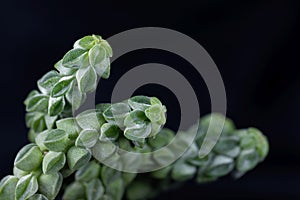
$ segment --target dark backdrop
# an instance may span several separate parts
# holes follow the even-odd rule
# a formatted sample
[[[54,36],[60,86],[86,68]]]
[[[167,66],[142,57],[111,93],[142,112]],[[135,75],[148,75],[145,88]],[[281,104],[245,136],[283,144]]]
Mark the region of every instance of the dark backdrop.
[[[34,0],[20,1],[1,1],[0,21],[1,25],[0,51],[1,69],[0,81],[1,93],[1,104],[0,177],[11,173],[14,158],[18,150],[27,143],[27,129],[24,124],[24,110],[23,101],[29,91],[36,87],[36,81],[45,73],[51,69],[54,63],[62,57],[76,39],[88,34],[100,34],[105,38],[128,29],[147,26],[159,26],[173,29],[188,35],[199,42],[209,53],[216,63],[223,77],[228,97],[228,116],[232,118],[240,128],[254,126],[262,130],[269,138],[271,151],[265,162],[239,180],[224,178],[214,183],[202,185],[187,184],[180,189],[163,194],[159,199],[181,199],[185,197],[191,199],[241,198],[246,199],[275,198],[300,199],[300,136],[299,129],[300,97],[299,88],[300,84],[299,73],[299,1],[282,0],[264,1],[203,0],[191,2],[185,1],[168,3],[149,1],[131,4],[127,1],[58,1],[40,1]],[[201,114],[209,113],[209,100],[205,86],[201,78],[195,80],[191,66],[183,60],[166,52],[151,50],[144,50],[130,53],[119,59],[112,67],[112,80],[103,82],[101,100],[109,99],[111,88],[116,78],[137,64],[148,62],[159,62],[170,65],[179,70],[193,83],[201,100]],[[177,101],[172,93],[165,88],[155,85],[147,85],[135,92],[160,96],[167,105],[174,105],[168,121],[169,126],[175,128],[179,118]]]

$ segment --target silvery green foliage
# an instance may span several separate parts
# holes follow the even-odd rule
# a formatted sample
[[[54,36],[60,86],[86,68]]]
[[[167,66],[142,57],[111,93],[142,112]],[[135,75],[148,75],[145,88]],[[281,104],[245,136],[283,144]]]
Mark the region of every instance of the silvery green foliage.
[[[76,41],[72,49],[65,54],[62,59],[55,64],[55,69],[45,74],[37,83],[39,91],[33,90],[26,98],[25,102],[27,114],[26,115],[26,124],[30,129],[29,139],[33,142],[37,134],[43,130],[55,127],[55,121],[60,118],[64,118],[70,115],[72,109],[75,110],[79,108],[86,98],[86,93],[95,91],[97,86],[97,81],[98,77],[107,79],[110,74],[110,58],[112,55],[112,50],[109,44],[98,35],[92,35],[90,36],[86,36]]]
[[[206,157],[202,158],[198,154],[203,138],[207,133],[208,127],[211,120],[215,121],[216,124],[223,121],[218,119],[225,117],[219,114],[212,114],[202,118],[199,123],[197,138],[185,153],[173,164],[159,170],[145,174],[134,174],[121,172],[101,164],[94,160],[85,165],[76,172],[75,182],[68,186],[64,195],[64,199],[88,199],[95,194],[86,188],[93,188],[97,187],[97,199],[111,199],[116,200],[121,199],[126,194],[127,199],[133,200],[146,199],[154,197],[164,190],[170,189],[180,183],[192,179],[199,183],[214,181],[223,176],[231,174],[235,177],[240,176],[254,167],[266,157],[268,150],[268,143],[266,138],[259,130],[252,128],[236,130],[234,124],[230,119],[226,119],[221,137],[218,141],[212,152]],[[147,139],[145,145],[149,148],[143,148],[143,151],[150,152],[161,148],[170,143],[175,136],[174,132],[168,129],[162,129],[156,137]],[[186,133],[193,131],[198,127],[193,125]],[[119,147],[125,147],[121,145],[122,140],[116,140],[120,142]],[[259,155],[258,159],[252,155]],[[250,156],[248,151],[253,152]]]
[[[129,101],[133,102],[136,97],[134,97],[121,103],[111,104],[101,104],[97,106],[97,109],[85,111],[79,114],[75,118],[69,117],[55,121],[55,128],[47,129],[36,135],[33,143],[27,145],[20,150],[16,157],[14,165],[14,176],[10,176],[4,179],[1,183],[1,190],[0,195],[7,197],[12,191],[15,195],[15,199],[55,199],[62,186],[63,178],[69,176],[76,171],[76,180],[80,183],[70,185],[68,191],[76,190],[76,192],[66,192],[66,199],[79,199],[82,194],[81,189],[88,200],[99,199],[104,196],[104,190],[106,198],[119,199],[123,196],[125,185],[132,181],[136,174],[129,175],[112,169],[105,166],[100,167],[95,160],[90,162],[92,155],[97,158],[110,155],[112,151],[111,147],[117,148],[120,138],[127,141],[137,148],[141,147],[150,139],[157,135],[165,122],[165,108],[158,99],[153,97],[138,96],[149,104],[147,109],[141,110],[134,106],[130,106]],[[134,137],[127,135],[134,126],[136,131]],[[146,124],[149,130],[146,135],[143,131]],[[150,109],[158,105],[159,109]],[[112,142],[117,145],[111,145]],[[118,178],[122,176],[122,180]]]
[[[211,153],[204,158],[199,155],[199,150],[205,136],[217,134],[214,129],[207,129],[211,121],[214,126],[223,126],[220,122],[225,117],[219,114],[209,115],[200,120],[198,132],[196,139],[186,152],[174,163],[162,169],[150,173],[138,175],[134,173],[121,172],[99,163],[102,159],[110,157],[116,160],[122,155],[114,154],[117,148],[138,152],[150,152],[164,147],[171,142],[175,135],[173,131],[166,129],[161,129],[166,122],[166,108],[156,97],[137,96],[116,104],[98,104],[94,110],[84,111],[75,117],[71,117],[72,109],[78,109],[85,100],[87,93],[95,90],[97,78],[108,78],[110,74],[110,63],[109,59],[112,55],[112,50],[108,43],[99,36],[94,35],[84,37],[75,42],[74,48],[67,52],[61,60],[54,65],[56,69],[45,74],[38,82],[38,90],[31,91],[25,100],[26,110],[26,125],[30,128],[29,138],[32,143],[22,148],[17,155],[14,163],[13,176],[5,176],[0,183],[0,199],[15,200],[51,200],[56,198],[62,186],[63,179],[75,173],[75,181],[67,186],[64,195],[63,200],[120,200],[126,193],[127,199],[145,199],[154,197],[161,191],[177,186],[177,184],[190,179],[195,179],[198,183],[212,181],[230,173],[235,177],[240,177],[246,172],[252,169],[265,158],[268,152],[268,143],[266,137],[258,130],[254,128],[236,130],[232,121],[226,118],[221,137]],[[176,153],[167,148],[162,153],[148,158],[163,165],[166,157],[172,157]],[[125,163],[134,169],[139,163],[129,158]],[[181,142],[174,148],[181,150],[181,144],[187,141],[183,136]],[[196,125],[187,131],[195,131]],[[147,159],[142,161],[148,163]]]

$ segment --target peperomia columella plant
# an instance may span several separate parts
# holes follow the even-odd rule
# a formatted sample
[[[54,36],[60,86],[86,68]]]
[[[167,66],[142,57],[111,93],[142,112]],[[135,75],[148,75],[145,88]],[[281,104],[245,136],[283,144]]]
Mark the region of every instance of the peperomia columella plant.
[[[94,109],[90,109],[73,116],[73,111],[78,109],[84,103],[87,93],[94,92],[99,78],[109,79],[110,71],[110,59],[112,52],[110,45],[98,35],[90,35],[76,41],[72,49],[66,53],[62,59],[55,64],[55,69],[47,73],[37,82],[38,90],[33,90],[25,100],[26,112],[26,124],[30,130],[28,136],[31,143],[23,147],[16,156],[12,175],[4,177],[0,183],[0,200],[52,200],[57,198],[58,194],[63,191],[63,200],[118,200],[124,198],[131,200],[149,199],[157,196],[160,192],[192,179],[199,183],[214,181],[223,176],[231,174],[237,179],[264,160],[268,152],[268,142],[265,136],[256,128],[236,129],[234,123],[220,114],[213,113],[204,117],[194,126],[185,132],[197,131],[196,138],[182,156],[170,165],[151,172],[139,174],[121,171],[122,166],[128,165],[134,168],[140,164],[127,159],[117,149],[124,149],[129,152],[151,152],[166,147],[176,135],[173,131],[162,127],[166,122],[166,108],[157,97],[135,96],[121,102],[112,104],[106,103],[97,105]],[[199,149],[208,130],[215,131],[207,128],[213,119],[215,125],[221,125],[225,121],[221,136],[211,152],[206,157],[199,157]],[[168,155],[150,156],[142,162],[163,163],[165,156],[171,156],[175,152],[169,151]],[[101,162],[112,158],[118,160],[117,167],[112,168]],[[68,177],[74,180],[63,186],[63,180]]]

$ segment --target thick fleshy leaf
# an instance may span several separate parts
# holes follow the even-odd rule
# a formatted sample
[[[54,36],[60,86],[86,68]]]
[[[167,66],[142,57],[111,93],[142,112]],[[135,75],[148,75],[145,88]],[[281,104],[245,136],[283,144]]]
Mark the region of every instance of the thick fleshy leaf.
[[[20,169],[15,166],[14,165],[13,172],[14,176],[15,176],[19,178],[20,178],[30,173],[25,171],[24,171]]]
[[[80,49],[81,48],[76,48],[71,50],[66,53],[62,60],[62,65],[66,67],[75,68],[77,68],[83,65],[84,65],[85,59],[86,56],[87,58],[87,54],[86,50]]]
[[[58,129],[54,129],[52,130],[48,130],[46,133],[45,139],[43,143],[43,144],[48,150],[57,152],[61,152],[65,151],[69,144],[69,141],[68,136],[65,131]]]
[[[155,161],[156,162],[160,165],[165,166],[171,163],[169,162],[172,161],[173,161],[175,157],[174,156],[174,155],[170,149],[168,148],[164,148],[162,149],[158,152],[154,154],[153,153],[153,158]]]
[[[121,132],[121,131],[117,125],[108,123],[106,123],[101,126],[101,131],[100,140],[103,141],[114,141],[118,139],[119,135]]]
[[[122,175],[121,175],[125,185],[127,186],[129,184],[136,178],[137,174],[136,173],[132,173],[122,172]]]
[[[154,171],[151,173],[151,176],[157,179],[164,179],[169,175],[172,168],[172,165],[165,167],[161,169]]]
[[[104,40],[102,40],[101,43],[101,45],[105,48],[107,57],[112,57],[113,53],[112,49],[108,42]]]
[[[64,166],[66,162],[66,158],[64,153],[60,152],[55,152],[49,151],[44,157],[42,166],[43,172],[44,174],[48,174],[55,173],[62,169]]]
[[[44,174],[40,175],[38,179],[39,191],[42,194],[50,200],[54,200],[59,192],[62,185],[63,179],[62,175],[59,173],[54,173],[52,174]]]
[[[80,130],[80,129],[76,123],[76,120],[73,118],[64,118],[62,119],[61,119],[57,121],[56,122],[56,127],[59,129],[63,130],[68,134],[69,138],[75,139],[76,137],[77,139],[78,133]]]
[[[60,77],[59,73],[56,71],[52,70],[44,75],[41,79],[39,79],[37,83],[38,85],[39,90],[44,94],[50,94],[51,91],[54,85],[59,81]]]
[[[85,68],[81,68],[77,71],[76,76],[76,77],[80,91],[84,93],[95,91],[97,86],[97,75],[95,69],[89,66]]]
[[[144,125],[146,120],[147,120],[147,118],[144,112],[140,110],[133,110],[135,111],[131,111],[126,117],[124,121],[124,125],[128,128],[135,127],[140,125]]]
[[[76,171],[75,177],[77,181],[86,182],[88,182],[95,178],[99,177],[100,172],[101,168],[100,164],[99,164],[94,160],[81,167],[77,172]]]
[[[24,102],[25,105],[27,106],[29,102],[32,97],[39,94],[40,93],[36,90],[32,90],[27,96]]]
[[[74,43],[74,47],[75,49],[79,48],[81,49],[88,50],[92,48],[95,43],[96,42],[94,37],[92,36],[86,36],[78,40]]]
[[[197,170],[196,167],[183,162],[177,162],[174,166],[174,167],[172,171],[171,175],[173,179],[179,181],[183,181],[187,180],[191,178],[195,175]]]
[[[109,74],[109,70],[108,68],[110,64],[110,61],[108,56],[107,55],[105,47],[101,43],[94,46],[93,47],[89,52],[89,61],[91,66],[96,70],[97,73],[101,78],[104,74],[104,78],[108,78]]]
[[[16,186],[15,195],[15,200],[22,200],[27,199],[34,195],[38,190],[38,183],[36,177],[31,174],[30,174],[21,178],[18,182]]]
[[[58,61],[54,66],[56,70],[57,69],[61,75],[65,75],[66,76],[74,74],[77,70],[77,68],[72,68],[66,67],[62,64],[62,60]]]
[[[238,141],[234,140],[230,138],[220,138],[214,148],[214,151],[220,154],[226,153],[227,152],[238,146]]]
[[[27,200],[48,200],[48,198],[41,194],[36,194],[34,195]]]
[[[136,181],[129,185],[129,186],[126,190],[126,195],[127,199],[133,200],[137,200],[144,199],[146,196],[147,198],[154,194],[154,190],[152,187],[150,182],[146,180],[141,181],[141,180],[137,181]]]
[[[94,158],[101,162],[102,161],[112,155],[116,150],[116,145],[111,142],[103,142],[98,140],[98,141],[91,150]]]
[[[113,179],[111,182],[110,181],[106,187],[106,192],[105,190],[106,194],[107,194],[113,198],[111,199],[117,200],[121,200],[124,194],[124,189],[125,191],[124,184],[124,183],[122,179],[120,178],[115,178],[117,179]]]
[[[72,106],[72,110],[76,110],[83,104],[86,99],[86,93],[82,93],[80,90],[77,82],[73,82],[73,84],[72,89],[69,90],[66,95],[66,98],[68,101]]]
[[[145,110],[151,106],[150,98],[146,96],[135,96],[131,98],[128,101],[128,103],[132,109],[136,110],[140,110],[144,111]]]
[[[74,182],[72,183],[67,187],[63,196],[63,200],[76,200],[85,199],[85,192],[84,185],[79,182]]]
[[[52,129],[55,123],[55,122],[58,117],[59,116],[53,116],[45,115],[44,117],[47,129]]]
[[[148,139],[148,144],[152,147],[156,149],[163,148],[161,147],[165,146],[170,143],[172,139],[173,139],[175,135],[174,132],[168,129],[164,129],[160,131],[159,134],[157,134],[155,138],[152,137]]]
[[[127,128],[126,128],[124,132],[124,136],[130,140],[139,142],[143,142],[141,143],[136,143],[141,147],[142,147],[145,139],[150,135],[151,131],[151,123],[147,122],[143,123],[145,124],[139,124],[133,127]]]
[[[86,194],[87,200],[97,200],[101,198],[103,196],[104,192],[104,188],[102,182],[97,178],[96,178],[84,184],[85,188],[85,192]]]
[[[125,103],[115,103],[117,104],[113,104],[106,109],[103,113],[103,115],[106,121],[110,123],[113,123],[119,126],[121,129],[124,128],[124,121],[125,117],[129,114],[130,110],[130,107]]]
[[[7,200],[15,200],[15,191],[17,183],[19,179],[17,177],[9,175],[3,178],[0,183],[0,199]]]
[[[67,159],[68,165],[71,170],[75,170],[80,168],[83,166],[90,160],[91,156],[90,152],[87,149],[79,147],[74,146],[70,148],[67,153]]]
[[[209,167],[206,169],[205,174],[209,176],[218,177],[223,176],[229,173],[234,167],[234,163],[233,159],[225,156],[219,155],[215,157]]]
[[[29,144],[25,146],[18,152],[18,153],[14,162],[14,165],[18,168],[24,171],[32,171],[39,167],[42,162],[43,157],[42,153],[39,148],[39,147],[34,144]]]
[[[91,148],[95,145],[98,140],[100,134],[99,131],[98,131],[94,129],[86,129],[81,131],[77,139],[76,140],[75,145],[81,147]]]
[[[105,119],[104,121],[102,114],[99,111],[95,110],[88,110],[81,113],[76,116],[76,121],[82,129],[94,129],[100,131],[100,127],[105,123]]]
[[[260,157],[260,160],[264,160],[267,155],[269,150],[269,146],[267,138],[257,129],[255,128],[249,128],[248,130],[249,134],[253,135],[255,139],[256,143],[256,149]]]
[[[240,172],[245,172],[250,170],[254,168],[258,163],[260,159],[258,152],[253,149],[242,150],[241,152],[237,159],[236,166],[237,170],[242,171]]]
[[[54,98],[62,96],[66,93],[67,93],[70,88],[75,77],[72,75],[70,76],[65,76],[61,78],[60,79],[53,87],[51,93],[51,97],[55,97]]]
[[[42,94],[38,94],[33,96],[28,100],[28,102],[26,107],[26,111],[29,112],[38,111],[45,112],[43,111],[47,110],[48,106],[48,98],[50,98],[46,95]]]
[[[48,115],[52,117],[53,116],[55,116],[61,114],[63,111],[65,106],[65,102],[64,97],[59,97],[55,98],[51,97],[49,98],[48,109]]]

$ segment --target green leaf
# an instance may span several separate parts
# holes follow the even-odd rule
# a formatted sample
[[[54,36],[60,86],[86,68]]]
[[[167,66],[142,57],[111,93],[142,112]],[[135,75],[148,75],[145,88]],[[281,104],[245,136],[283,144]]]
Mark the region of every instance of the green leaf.
[[[76,116],[76,121],[82,129],[94,129],[100,131],[100,127],[105,123],[105,121],[102,116],[102,115],[99,111],[95,110],[87,110],[81,113]]]
[[[209,167],[206,169],[205,174],[209,176],[218,177],[223,176],[229,173],[234,167],[234,163],[233,159],[225,156],[219,155],[215,157]]]
[[[241,152],[237,159],[236,166],[237,170],[242,171],[240,172],[245,172],[250,170],[254,168],[258,163],[260,159],[258,152],[253,149],[242,150]]]
[[[87,54],[86,50],[80,49],[76,48],[78,49],[73,49],[67,52],[63,58],[62,61],[62,65],[66,67],[75,68],[77,68],[85,64],[84,63],[85,56],[87,56]]]
[[[159,134],[156,135],[156,137],[152,137],[148,139],[148,144],[155,149],[158,149],[163,147],[170,143],[172,139],[173,139],[175,135],[174,132],[168,129],[164,129],[160,131]]]
[[[134,141],[141,142],[143,143],[138,144],[137,142],[138,146],[142,147],[145,139],[146,138],[150,135],[151,131],[151,124],[148,122],[143,123],[145,124],[139,124],[133,127],[127,128],[124,131],[124,136],[128,139]]]
[[[122,172],[122,178],[124,182],[125,185],[127,186],[128,185],[136,178],[137,174],[136,173],[132,173]]]
[[[161,169],[154,171],[151,173],[151,176],[157,179],[164,179],[169,175],[171,170],[173,166],[171,165],[166,167],[165,167]]]
[[[113,53],[112,49],[108,42],[104,40],[101,41],[101,46],[105,48],[106,52],[106,56],[108,57],[112,57]]]
[[[27,96],[24,102],[25,106],[26,104],[26,107],[32,97],[39,94],[40,93],[36,90],[32,90]]]
[[[61,114],[63,111],[65,106],[65,102],[64,97],[58,97],[56,98],[50,97],[48,107],[48,115],[52,117],[53,116],[55,116]]]
[[[17,183],[19,179],[17,177],[9,175],[3,178],[0,183],[0,199],[7,200],[15,200],[15,190]]]
[[[34,195],[27,200],[48,200],[48,198],[41,194],[36,194]]]
[[[99,199],[103,196],[104,192],[104,188],[102,183],[101,182],[97,177],[89,182],[84,184],[85,188],[85,192],[86,194],[87,200],[95,200]]]
[[[107,194],[113,198],[111,199],[117,200],[121,200],[123,196],[124,192],[124,183],[122,179],[121,178],[118,178],[114,179],[110,182],[109,183],[106,188],[106,194]]]
[[[120,179],[121,175],[121,172],[112,168],[109,167],[105,165],[103,165],[101,169],[101,175],[100,177],[102,181],[105,186],[108,186],[110,182],[111,182],[115,179]]]
[[[82,93],[80,90],[77,82],[74,82],[72,87],[73,88],[69,90],[66,95],[66,98],[68,101],[72,106],[72,110],[76,110],[85,102],[86,98],[86,93]]]
[[[42,152],[43,151],[47,150],[47,148],[44,144],[44,142],[48,134],[49,130],[46,130],[38,134],[35,138],[35,142]]]
[[[39,192],[49,199],[50,200],[54,200],[59,192],[62,185],[63,179],[62,175],[59,173],[55,173],[51,174],[43,174],[38,178]]]
[[[186,163],[182,162],[177,162],[174,166],[174,167],[171,174],[172,178],[177,181],[185,181],[192,178],[196,173],[196,171],[197,171],[195,166],[192,166]]]
[[[145,114],[150,121],[153,122],[160,124],[161,124],[161,125],[166,123],[166,120],[164,111],[163,107],[157,104],[153,105],[150,106],[150,107],[145,110]]]
[[[81,68],[77,71],[76,76],[76,77],[80,91],[84,93],[95,91],[97,86],[97,75],[95,69],[89,66],[85,68]]]
[[[43,172],[44,174],[48,174],[55,173],[62,169],[64,167],[66,160],[65,154],[61,152],[55,152],[49,151],[44,157],[42,166]]]
[[[14,176],[18,177],[19,178],[20,178],[30,173],[17,168],[18,167],[14,166],[13,171]]]
[[[264,160],[267,155],[269,151],[269,146],[267,138],[257,129],[255,128],[249,128],[248,130],[249,134],[253,135],[255,139],[256,143],[256,149],[260,157],[260,160]]]
[[[81,131],[77,139],[76,140],[75,145],[81,147],[92,148],[96,143],[98,139],[100,134],[97,130],[93,129],[86,129]]]
[[[56,71],[52,70],[44,75],[41,79],[39,79],[37,83],[38,85],[39,90],[44,94],[50,94],[51,91],[54,85],[59,81],[60,77],[59,73]]]
[[[46,95],[41,94],[37,94],[37,95],[31,97],[28,101],[28,103],[26,107],[26,111],[29,112],[38,111],[45,112],[43,111],[47,110],[48,106],[48,98],[50,98]]]
[[[62,96],[67,93],[70,88],[75,77],[72,75],[70,76],[65,76],[61,78],[60,79],[53,87],[51,93],[51,97],[55,97],[54,98]]]
[[[166,165],[170,164],[170,161],[173,161],[175,157],[172,151],[168,148],[164,148],[162,149],[158,152],[155,154],[153,154],[153,158],[158,164],[162,166],[166,166]]]
[[[124,121],[125,117],[129,114],[130,110],[130,107],[125,103],[115,103],[117,104],[113,104],[106,109],[103,113],[103,115],[106,121],[110,123],[113,123],[120,127],[121,129],[124,128]]]
[[[66,76],[74,74],[77,70],[77,68],[72,68],[66,67],[62,65],[62,60],[58,61],[54,66],[56,70],[57,69],[61,75],[62,75]]]
[[[151,184],[149,181],[145,180],[138,180],[140,181],[136,181],[129,185],[129,186],[126,191],[126,195],[127,199],[134,200],[139,200],[147,198],[153,193],[154,188],[152,188]]]
[[[131,98],[128,101],[128,103],[132,109],[136,110],[140,110],[144,111],[145,110],[151,106],[150,98],[146,96],[135,96]]]
[[[72,183],[67,187],[63,196],[63,200],[81,200],[85,199],[85,190],[83,184],[82,184],[79,182],[74,182]]]
[[[55,123],[55,122],[58,117],[59,116],[53,116],[45,115],[44,117],[47,129],[52,129]]]
[[[38,190],[38,183],[36,177],[31,174],[30,174],[21,178],[18,182],[16,186],[15,195],[15,200],[22,200],[27,199],[34,195]]]
[[[101,126],[101,131],[100,140],[105,141],[114,141],[118,139],[119,135],[121,132],[121,131],[117,125],[108,123],[106,123]]]
[[[81,167],[78,171],[77,171],[75,175],[75,179],[78,181],[84,182],[88,182],[95,178],[99,177],[101,168],[100,164],[99,164],[94,160]]]
[[[61,119],[57,121],[56,122],[56,126],[57,128],[65,131],[68,135],[68,137],[73,139],[77,138],[78,134],[80,130],[80,129],[77,124],[75,119],[73,118],[64,118],[62,119]]]
[[[139,110],[134,110],[129,113],[129,115],[127,115],[124,121],[124,125],[127,127],[132,128],[130,127],[135,127],[141,125],[143,126],[144,125],[146,120],[147,120],[147,117],[146,117],[144,112]]]
[[[34,144],[28,144],[21,149],[17,155],[15,161],[14,160],[14,165],[18,168],[24,171],[32,171],[39,167],[42,161],[42,157],[43,157],[42,153],[38,147]]]
[[[47,135],[45,138],[44,143],[44,145],[48,150],[57,152],[61,152],[65,151],[69,144],[68,142],[69,142],[68,136],[65,131],[58,129],[54,129],[52,130],[48,130]]]
[[[106,73],[105,78],[108,78],[109,74],[107,74],[108,68],[110,65],[110,61],[106,54],[107,54],[104,45],[100,44],[98,44],[94,46],[93,47],[89,52],[89,61],[91,66],[96,69],[97,74],[101,77]]]
[[[90,152],[87,149],[79,147],[74,146],[70,148],[67,153],[67,159],[68,165],[71,170],[75,170],[78,169],[83,166],[90,160],[91,156]]]
[[[98,140],[96,144],[95,144],[91,150],[94,158],[101,162],[102,161],[112,155],[116,150],[116,145],[110,142],[103,142]]]
[[[238,141],[234,140],[230,138],[223,138],[221,137],[218,141],[213,150],[218,153],[221,154],[227,154],[225,153],[237,147],[238,145]],[[237,153],[239,153],[238,151]]]
[[[94,37],[92,36],[86,36],[78,40],[74,43],[74,48],[77,49],[79,48],[80,49],[88,50],[92,48],[95,43],[96,42]]]

